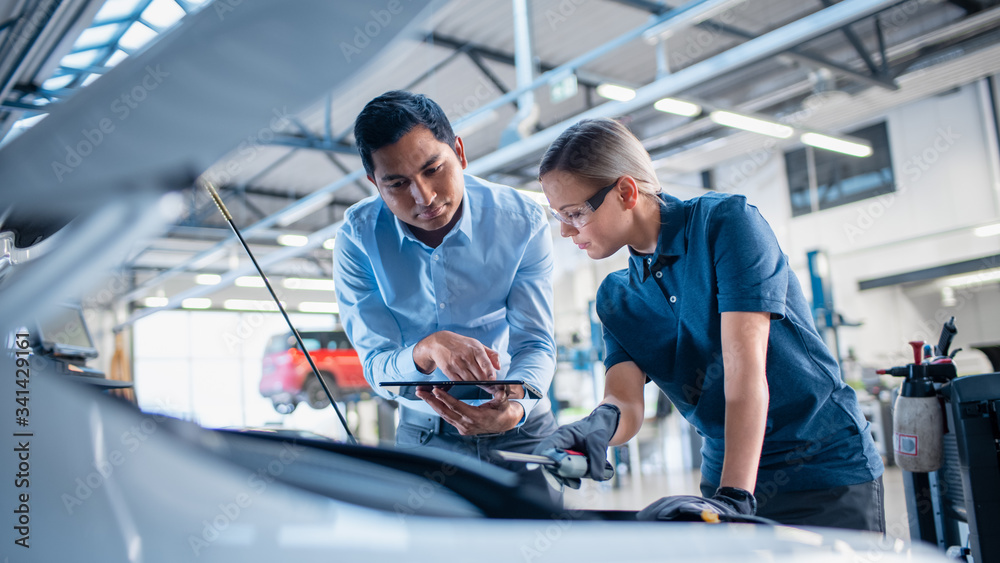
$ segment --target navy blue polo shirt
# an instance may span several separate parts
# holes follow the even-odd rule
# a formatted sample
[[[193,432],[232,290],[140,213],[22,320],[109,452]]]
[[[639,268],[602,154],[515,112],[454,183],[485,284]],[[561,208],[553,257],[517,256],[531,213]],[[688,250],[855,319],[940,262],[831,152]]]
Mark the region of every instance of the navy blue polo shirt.
[[[818,489],[867,482],[880,476],[884,468],[853,390],[842,382],[836,361],[814,327],[810,309],[769,224],[741,195],[711,193],[685,201],[661,193],[661,229],[654,255],[631,254],[629,268],[612,273],[602,282],[597,295],[597,311],[604,326],[607,368],[624,361],[634,361],[704,437],[702,475],[714,484],[720,483],[724,452],[725,405],[723,360],[721,350],[721,313],[729,311],[768,312],[771,316],[766,371],[770,397],[756,492]]]

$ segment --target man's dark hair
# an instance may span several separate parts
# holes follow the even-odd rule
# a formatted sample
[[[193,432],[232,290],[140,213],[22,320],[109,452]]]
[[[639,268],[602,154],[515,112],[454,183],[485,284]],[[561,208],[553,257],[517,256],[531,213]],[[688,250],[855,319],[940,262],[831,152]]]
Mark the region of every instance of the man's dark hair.
[[[437,140],[454,148],[455,144],[455,134],[442,108],[432,100],[423,95],[404,91],[389,91],[370,101],[357,117],[354,129],[356,143],[367,174],[374,175],[372,157],[372,153],[381,148],[395,143],[417,125],[421,125],[429,129]]]

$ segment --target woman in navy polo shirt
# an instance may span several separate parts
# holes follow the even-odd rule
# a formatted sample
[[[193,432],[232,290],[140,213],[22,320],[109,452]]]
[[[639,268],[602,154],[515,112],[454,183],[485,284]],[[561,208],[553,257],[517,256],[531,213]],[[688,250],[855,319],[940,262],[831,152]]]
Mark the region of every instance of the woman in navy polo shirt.
[[[608,445],[620,445],[634,436],[643,422],[643,385],[652,380],[704,438],[701,489],[706,503],[722,514],[757,514],[786,524],[831,526],[884,532],[882,463],[853,390],[843,383],[836,361],[817,333],[806,301],[770,226],[743,195],[710,193],[685,202],[661,192],[648,152],[624,126],[610,119],[583,120],[566,130],[549,148],[540,165],[540,180],[562,232],[595,260],[605,258],[627,245],[631,254],[628,268],[608,275],[597,292],[597,311],[604,326],[607,376],[604,401],[587,418],[563,427],[538,447],[583,450],[591,460],[591,474],[602,476]]]

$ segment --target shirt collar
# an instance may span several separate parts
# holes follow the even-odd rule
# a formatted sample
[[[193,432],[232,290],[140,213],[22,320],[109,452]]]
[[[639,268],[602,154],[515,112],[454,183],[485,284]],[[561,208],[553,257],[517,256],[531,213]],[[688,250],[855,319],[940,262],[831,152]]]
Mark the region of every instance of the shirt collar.
[[[457,237],[459,241],[463,240],[471,245],[473,238],[473,233],[471,213],[472,205],[469,204],[470,192],[466,184],[463,188],[463,196],[461,206],[461,210],[462,214],[457,225],[446,235],[442,241],[442,245],[452,237]],[[391,215],[397,232],[400,249],[407,239],[419,244],[426,246],[413,235],[408,225],[395,216],[383,202],[383,209]]]
[[[629,247],[631,265],[640,273],[641,280],[645,281],[652,272],[660,269],[673,257],[684,255],[686,248],[686,242],[684,234],[686,223],[683,202],[677,198],[661,192],[658,196],[660,200],[660,216],[661,224],[656,248],[651,255],[639,254]]]

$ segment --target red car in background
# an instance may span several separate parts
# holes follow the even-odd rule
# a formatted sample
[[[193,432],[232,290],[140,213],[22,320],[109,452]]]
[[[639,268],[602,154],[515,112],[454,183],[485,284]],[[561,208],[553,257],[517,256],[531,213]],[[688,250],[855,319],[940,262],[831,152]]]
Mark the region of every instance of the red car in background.
[[[321,409],[329,406],[329,400],[312,371],[307,359],[298,347],[294,336],[290,331],[270,338],[266,347],[262,365],[262,375],[259,386],[261,395],[272,400],[275,410],[282,414],[291,413],[301,401],[315,409]],[[303,341],[335,400],[341,401],[354,394],[370,390],[370,386],[365,379],[358,355],[344,332],[335,330],[299,332]]]

